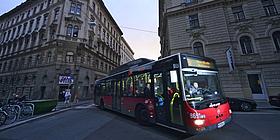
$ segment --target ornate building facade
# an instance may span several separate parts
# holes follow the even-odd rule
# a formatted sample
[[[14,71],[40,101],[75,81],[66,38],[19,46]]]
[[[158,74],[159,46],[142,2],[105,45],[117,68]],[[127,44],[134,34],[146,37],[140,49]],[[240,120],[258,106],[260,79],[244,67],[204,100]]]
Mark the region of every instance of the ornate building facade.
[[[161,39],[161,53],[162,57],[179,52],[192,53],[203,56],[210,57],[216,60],[220,72],[219,77],[222,85],[222,89],[226,96],[235,97],[243,97],[250,98],[261,101],[267,101],[269,96],[275,95],[279,94],[280,86],[280,18],[279,14],[280,10],[280,0],[159,0],[159,16],[160,20],[159,27],[159,35]]]
[[[125,38],[122,37],[121,40],[121,63],[120,61],[121,65],[131,61],[135,59],[133,57],[134,53],[133,50],[131,48],[125,39]]]
[[[8,12],[0,16],[0,97],[3,99],[15,94],[21,95],[26,95],[31,99],[63,99],[63,91],[66,89],[71,89],[72,97],[77,96],[82,99],[92,98],[93,94],[95,80],[100,78],[106,76],[109,71],[121,64],[121,45],[123,33],[104,4],[102,0],[27,0],[27,1]]]

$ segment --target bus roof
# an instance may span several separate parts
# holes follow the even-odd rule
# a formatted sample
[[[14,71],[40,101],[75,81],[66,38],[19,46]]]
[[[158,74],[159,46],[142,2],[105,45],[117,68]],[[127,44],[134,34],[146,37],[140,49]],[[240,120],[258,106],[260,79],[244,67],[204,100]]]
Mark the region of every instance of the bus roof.
[[[112,70],[107,77],[105,77],[96,81],[97,82],[104,80],[105,80],[110,77],[123,73],[131,71],[132,72],[136,71],[140,68],[141,69],[151,69],[152,65],[158,62],[163,61],[166,59],[168,59],[174,57],[178,57],[180,56],[188,58],[193,58],[199,60],[206,61],[214,64],[214,67],[216,67],[215,62],[215,60],[211,58],[199,56],[193,54],[185,53],[178,53],[176,54],[175,54],[162,58],[158,60],[157,61],[145,58],[141,58],[131,61],[120,66]],[[202,66],[201,68],[203,68]]]
[[[144,58],[140,58],[135,60],[134,60],[124,64],[112,70],[109,74],[110,75],[114,75],[114,74],[122,72],[130,69],[130,68],[139,66],[155,61],[153,60]]]

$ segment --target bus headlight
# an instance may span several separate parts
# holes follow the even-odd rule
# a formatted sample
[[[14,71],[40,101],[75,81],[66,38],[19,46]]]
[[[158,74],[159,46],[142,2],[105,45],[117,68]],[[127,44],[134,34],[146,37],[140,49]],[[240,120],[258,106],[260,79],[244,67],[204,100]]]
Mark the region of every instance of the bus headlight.
[[[199,126],[204,124],[205,120],[194,120],[194,124]]]
[[[232,114],[232,110],[230,109],[229,108],[229,113]]]

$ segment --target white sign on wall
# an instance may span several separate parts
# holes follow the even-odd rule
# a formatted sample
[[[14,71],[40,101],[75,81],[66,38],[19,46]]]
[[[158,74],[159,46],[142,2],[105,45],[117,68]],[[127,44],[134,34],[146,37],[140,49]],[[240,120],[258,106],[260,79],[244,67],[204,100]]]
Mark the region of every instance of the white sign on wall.
[[[69,85],[74,83],[74,80],[72,76],[59,76],[59,84],[61,85],[65,85],[65,84]]]
[[[228,61],[230,72],[234,71],[235,67],[235,64],[233,54],[232,48],[230,47],[226,52],[226,56]]]

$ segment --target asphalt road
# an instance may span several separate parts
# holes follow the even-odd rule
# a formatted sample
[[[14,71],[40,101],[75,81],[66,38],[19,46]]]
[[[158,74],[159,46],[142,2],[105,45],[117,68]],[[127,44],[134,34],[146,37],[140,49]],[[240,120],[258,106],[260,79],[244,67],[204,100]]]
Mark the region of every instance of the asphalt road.
[[[259,140],[263,139],[268,140],[279,140],[280,136],[279,130],[280,126],[280,111],[263,111],[248,113],[237,113],[233,115],[233,122],[221,129],[216,130],[203,134],[195,136],[190,136],[158,126],[142,126],[136,123],[134,119],[129,117],[108,111],[102,111],[93,107],[77,107],[77,108],[52,116],[27,123],[4,131],[0,132],[0,140],[78,140],[127,140],[165,140],[170,139],[175,140],[179,139],[202,140],[237,140]]]

